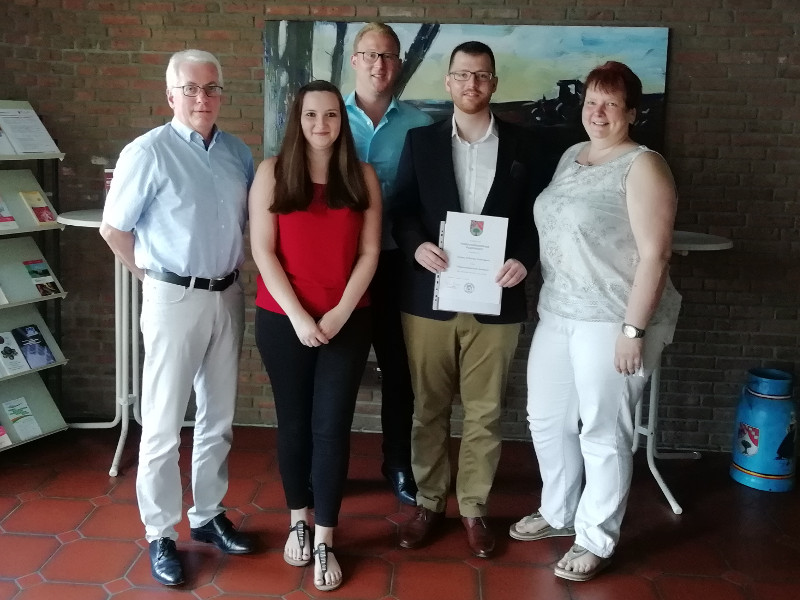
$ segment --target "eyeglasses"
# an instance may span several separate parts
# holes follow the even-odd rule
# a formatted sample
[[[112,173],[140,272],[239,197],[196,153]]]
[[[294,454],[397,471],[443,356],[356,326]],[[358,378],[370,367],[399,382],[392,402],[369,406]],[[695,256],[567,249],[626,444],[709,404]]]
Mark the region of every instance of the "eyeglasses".
[[[188,84],[190,85],[177,86],[173,86],[173,89],[182,89],[183,95],[189,97],[197,97],[200,93],[201,89],[205,93],[206,97],[213,98],[219,97],[222,95],[223,87],[217,85],[197,86],[199,85]]]
[[[368,64],[372,64],[376,63],[379,58],[383,58],[386,61],[399,61],[400,59],[398,54],[383,52],[385,53],[381,53],[372,51],[359,51],[354,53],[362,55],[363,60]]]
[[[474,75],[477,82],[490,82],[495,76],[492,72],[484,71],[475,71],[477,72],[463,70],[465,71],[458,71],[450,72],[447,74],[457,81],[468,81]]]

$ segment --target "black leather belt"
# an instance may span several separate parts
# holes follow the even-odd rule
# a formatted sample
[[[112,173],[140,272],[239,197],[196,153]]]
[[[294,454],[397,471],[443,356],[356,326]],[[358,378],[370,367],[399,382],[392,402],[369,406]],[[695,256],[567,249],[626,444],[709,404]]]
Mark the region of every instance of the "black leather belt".
[[[215,292],[219,292],[223,291],[236,281],[239,275],[239,270],[236,269],[224,278],[213,279],[199,278],[194,278],[194,288],[204,290]],[[145,270],[146,275],[154,279],[188,288],[191,286],[192,278],[180,276],[171,272],[161,272],[149,270]]]

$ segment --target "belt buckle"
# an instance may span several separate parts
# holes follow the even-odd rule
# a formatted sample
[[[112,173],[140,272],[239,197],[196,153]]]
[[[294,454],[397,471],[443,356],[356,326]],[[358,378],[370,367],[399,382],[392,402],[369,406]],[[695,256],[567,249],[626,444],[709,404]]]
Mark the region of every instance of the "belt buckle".
[[[231,275],[230,273],[224,277],[212,279],[209,280],[209,291],[217,291],[218,287],[223,287]]]

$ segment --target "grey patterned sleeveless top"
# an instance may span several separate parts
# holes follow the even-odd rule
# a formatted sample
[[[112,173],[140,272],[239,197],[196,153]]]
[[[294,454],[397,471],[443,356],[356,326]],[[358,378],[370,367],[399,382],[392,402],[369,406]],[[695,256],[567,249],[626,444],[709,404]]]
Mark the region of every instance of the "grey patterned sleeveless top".
[[[570,147],[562,156],[550,184],[539,196],[534,205],[534,217],[540,239],[541,261],[544,282],[539,296],[539,307],[561,316],[576,320],[606,322],[623,321],[639,257],[628,215],[626,201],[626,179],[633,161],[642,153],[652,151],[644,146],[640,146],[602,165],[585,166],[575,162],[577,156],[587,141]],[[675,327],[682,298],[668,279],[659,305],[649,324],[662,323]]]

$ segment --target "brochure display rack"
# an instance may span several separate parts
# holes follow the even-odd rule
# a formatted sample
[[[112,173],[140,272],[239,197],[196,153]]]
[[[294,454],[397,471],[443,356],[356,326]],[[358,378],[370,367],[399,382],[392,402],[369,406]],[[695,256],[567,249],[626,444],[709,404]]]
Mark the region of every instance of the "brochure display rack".
[[[0,451],[68,428],[40,375],[42,371],[65,364],[66,360],[39,309],[42,303],[57,301],[67,295],[47,260],[30,234],[63,228],[56,220],[57,214],[47,194],[30,170],[0,170]],[[41,169],[41,161],[63,159],[64,155],[58,149],[27,102],[0,101],[0,161],[38,161]],[[53,193],[58,192],[54,181]]]

